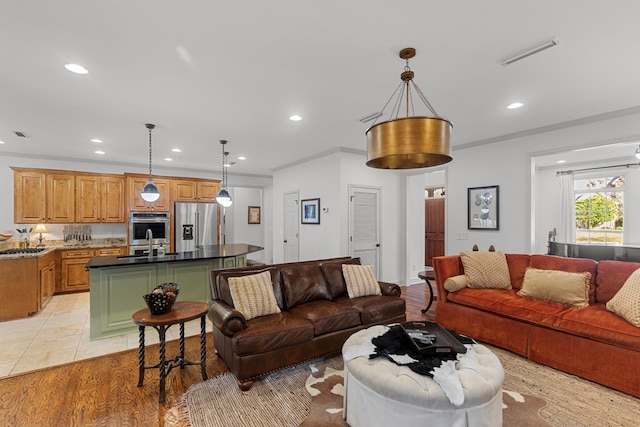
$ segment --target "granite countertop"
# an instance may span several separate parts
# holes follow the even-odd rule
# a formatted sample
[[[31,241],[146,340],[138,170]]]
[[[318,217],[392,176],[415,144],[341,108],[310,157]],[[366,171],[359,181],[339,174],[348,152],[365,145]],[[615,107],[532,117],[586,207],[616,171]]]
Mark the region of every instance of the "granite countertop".
[[[193,252],[186,252],[170,253],[163,256],[134,255],[112,256],[94,257],[86,265],[87,268],[113,267],[118,267],[132,265],[141,265],[167,262],[188,261],[233,257],[244,255],[265,249],[263,247],[247,244],[237,243],[239,244],[214,245],[206,246]]]
[[[0,254],[0,260],[6,260],[28,258],[36,258],[44,256],[56,250],[80,249],[91,248],[118,247],[127,247],[125,239],[121,238],[98,238],[100,239],[84,240],[85,241],[75,240],[66,241],[60,240],[54,240],[46,241],[44,249],[40,252],[7,254]],[[15,249],[15,247],[6,247],[2,249]],[[36,247],[32,245],[31,248]]]

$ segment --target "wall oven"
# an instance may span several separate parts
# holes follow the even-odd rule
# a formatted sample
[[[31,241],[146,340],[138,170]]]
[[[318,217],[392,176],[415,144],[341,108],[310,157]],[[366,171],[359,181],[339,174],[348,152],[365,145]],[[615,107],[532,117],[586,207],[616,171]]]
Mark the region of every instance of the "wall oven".
[[[150,242],[154,249],[162,245],[168,249],[170,245],[170,214],[167,212],[131,212],[129,219],[129,238],[130,254],[136,254],[148,251]],[[151,243],[147,238],[147,230],[151,230],[152,238]]]

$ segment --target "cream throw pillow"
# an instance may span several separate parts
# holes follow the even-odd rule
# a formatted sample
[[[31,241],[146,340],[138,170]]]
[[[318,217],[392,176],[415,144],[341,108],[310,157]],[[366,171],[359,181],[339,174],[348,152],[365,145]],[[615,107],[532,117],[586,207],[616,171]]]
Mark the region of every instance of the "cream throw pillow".
[[[375,295],[381,295],[381,290],[379,285],[373,274],[373,269],[372,265],[355,265],[343,264],[342,268],[349,298],[354,298],[362,296]]]
[[[270,272],[266,271],[258,274],[236,277],[231,277],[228,279],[229,287],[235,309],[242,313],[247,321],[253,318],[281,312],[274,294]]]
[[[487,288],[510,289],[512,288],[510,279],[509,270],[505,254],[501,252],[462,252],[461,258],[464,269],[464,273],[468,282],[468,287],[473,288]]]
[[[606,303],[606,309],[618,315],[637,327],[640,327],[640,268],[631,274],[620,289],[611,300]]]
[[[453,276],[446,279],[444,283],[444,287],[447,291],[452,292],[456,292],[468,286],[468,282],[465,275],[459,275],[457,276]]]
[[[522,286],[517,295],[525,297],[529,297],[546,301],[568,305],[575,307],[584,307],[589,305],[589,292],[591,273],[588,272],[576,273],[554,270],[544,270],[528,267],[525,272]]]

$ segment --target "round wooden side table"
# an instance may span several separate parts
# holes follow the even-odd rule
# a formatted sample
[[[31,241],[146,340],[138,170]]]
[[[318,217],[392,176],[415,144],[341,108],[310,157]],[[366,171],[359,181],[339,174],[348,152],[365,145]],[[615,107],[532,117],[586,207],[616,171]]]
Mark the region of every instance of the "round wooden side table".
[[[139,380],[137,386],[142,387],[145,369],[154,369],[159,368],[160,381],[159,390],[159,402],[163,403],[165,399],[165,380],[172,369],[178,366],[182,369],[187,365],[201,365],[202,379],[207,381],[206,366],[206,329],[205,318],[208,311],[208,304],[203,302],[187,301],[174,302],[171,312],[165,314],[153,315],[148,308],[144,308],[134,313],[132,317],[134,323],[139,326]],[[190,361],[184,359],[184,322],[200,318],[201,326],[200,338],[201,348],[200,361]],[[159,361],[156,365],[145,366],[145,329],[148,325],[158,331],[159,337]],[[165,348],[166,330],[174,324],[180,324],[179,354],[172,359],[166,361]]]
[[[419,278],[425,281],[428,287],[430,295],[429,294],[429,299],[425,308],[420,311],[425,314],[431,306],[435,298],[433,288],[430,280],[435,280],[435,277],[433,267],[424,271],[419,272],[418,275]]]

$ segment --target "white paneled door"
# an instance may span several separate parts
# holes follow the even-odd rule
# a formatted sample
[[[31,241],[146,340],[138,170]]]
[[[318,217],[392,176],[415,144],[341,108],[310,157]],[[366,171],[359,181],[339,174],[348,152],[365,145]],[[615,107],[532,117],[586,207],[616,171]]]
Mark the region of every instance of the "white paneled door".
[[[350,234],[349,239],[350,255],[354,257],[360,257],[363,265],[373,265],[376,277],[380,277],[380,211],[379,207],[380,193],[380,187],[363,187],[349,185],[349,214]]]
[[[299,196],[298,191],[284,193],[284,219],[284,262],[297,262],[299,259],[299,211]]]

